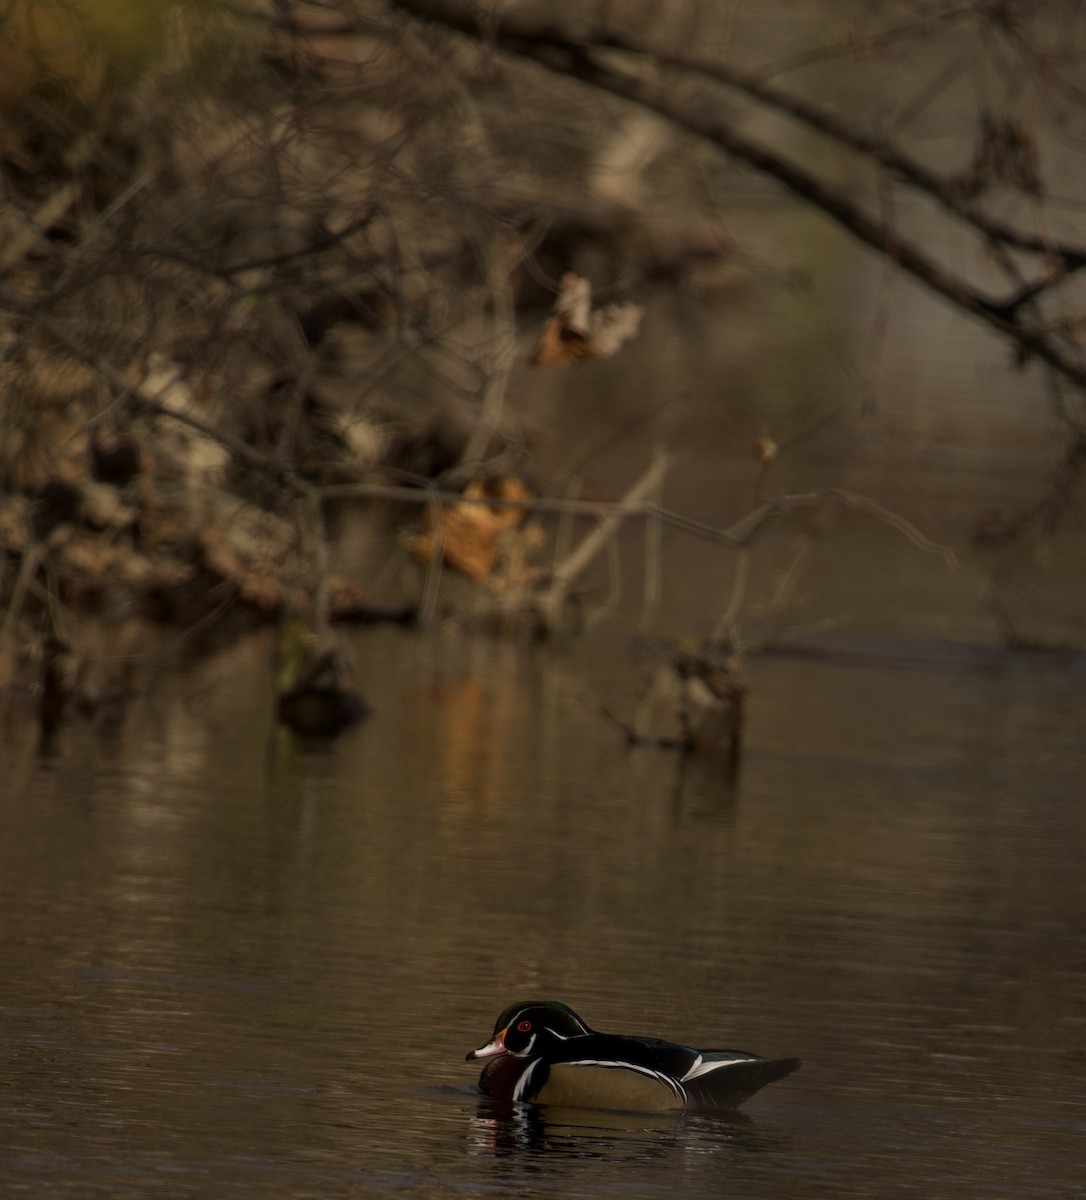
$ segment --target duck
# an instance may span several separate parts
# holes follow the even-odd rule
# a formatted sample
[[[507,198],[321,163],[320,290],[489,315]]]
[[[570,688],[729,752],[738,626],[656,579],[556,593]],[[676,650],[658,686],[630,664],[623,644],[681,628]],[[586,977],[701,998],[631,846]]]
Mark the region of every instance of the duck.
[[[466,1054],[466,1061],[486,1060],[478,1085],[486,1096],[499,1100],[580,1108],[638,1111],[734,1109],[762,1088],[796,1071],[802,1065],[797,1057],[770,1059],[737,1050],[701,1050],[657,1038],[604,1033],[592,1029],[568,1005],[554,1001],[522,1001],[507,1006],[497,1018],[490,1041]]]

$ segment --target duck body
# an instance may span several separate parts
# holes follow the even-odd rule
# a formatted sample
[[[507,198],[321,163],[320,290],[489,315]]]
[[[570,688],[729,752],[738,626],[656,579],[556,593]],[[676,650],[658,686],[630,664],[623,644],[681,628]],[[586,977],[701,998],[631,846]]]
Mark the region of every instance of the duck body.
[[[478,1084],[485,1094],[504,1100],[566,1105],[571,1107],[637,1110],[701,1110],[737,1107],[762,1087],[788,1075],[800,1067],[799,1058],[769,1059],[736,1050],[700,1050],[655,1038],[609,1034],[592,1030],[568,1006],[550,1001],[526,1001],[511,1005],[499,1015],[490,1042],[467,1055],[468,1061],[487,1059]]]

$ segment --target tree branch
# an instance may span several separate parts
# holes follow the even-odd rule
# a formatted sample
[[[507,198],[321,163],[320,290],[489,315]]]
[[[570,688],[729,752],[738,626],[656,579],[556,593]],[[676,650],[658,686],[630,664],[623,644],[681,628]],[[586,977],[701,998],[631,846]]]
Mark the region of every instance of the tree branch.
[[[700,60],[695,57],[657,51],[623,36],[608,33],[589,40],[590,45],[621,50],[718,82],[795,119],[877,164],[933,198],[948,211],[990,241],[1058,260],[1064,274],[1086,267],[1086,247],[1042,237],[1019,229],[990,217],[968,199],[954,179],[937,174],[887,140],[870,136],[844,120],[751,74],[738,71],[726,64]]]
[[[795,195],[821,211],[858,240],[898,263],[906,272],[963,311],[983,322],[1017,346],[1022,356],[1039,358],[1076,385],[1086,388],[1086,361],[1065,353],[1053,338],[1018,321],[1022,298],[1017,296],[1011,303],[988,298],[929,257],[914,242],[904,238],[857,206],[848,195],[831,187],[771,149],[742,135],[718,113],[718,107],[709,97],[696,107],[678,98],[672,88],[608,64],[596,45],[573,39],[554,27],[531,25],[522,21],[489,19],[484,28],[470,10],[452,7],[446,0],[389,0],[391,7],[417,19],[433,21],[474,40],[494,44],[504,52],[537,63],[552,72],[628,100],[711,142],[734,158],[777,181]],[[1080,250],[1068,247],[1076,266]]]

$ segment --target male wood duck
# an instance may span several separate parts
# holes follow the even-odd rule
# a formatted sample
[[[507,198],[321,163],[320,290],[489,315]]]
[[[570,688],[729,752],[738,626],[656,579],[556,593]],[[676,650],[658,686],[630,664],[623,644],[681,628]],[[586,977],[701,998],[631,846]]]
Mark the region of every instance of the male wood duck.
[[[524,1001],[510,1005],[498,1016],[490,1042],[466,1055],[467,1061],[490,1059],[480,1075],[479,1086],[484,1093],[498,1099],[563,1105],[572,1107],[633,1110],[698,1109],[736,1108],[762,1087],[795,1071],[801,1065],[798,1058],[771,1060],[733,1050],[698,1050],[658,1039],[601,1033],[593,1030],[565,1004],[547,1001]]]

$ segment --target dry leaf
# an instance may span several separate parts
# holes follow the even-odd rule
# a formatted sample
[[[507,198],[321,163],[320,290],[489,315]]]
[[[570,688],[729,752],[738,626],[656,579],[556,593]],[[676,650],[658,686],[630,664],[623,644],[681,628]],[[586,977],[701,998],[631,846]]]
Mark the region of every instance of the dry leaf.
[[[604,358],[613,356],[626,341],[630,340],[637,334],[644,311],[640,305],[628,304],[613,304],[592,314],[591,343],[595,351],[595,356]]]
[[[412,541],[410,548],[415,557],[424,563],[429,563],[435,554],[435,543],[439,542],[442,561],[448,566],[465,574],[479,584],[487,582],[493,570],[500,535],[517,527],[525,519],[523,510],[516,508],[494,508],[479,502],[462,502],[448,506],[432,506],[426,516],[427,529]],[[518,478],[505,476],[491,481],[474,480],[465,487],[463,495],[470,500],[476,501],[490,497],[514,500],[530,500],[530,494]]]
[[[562,317],[554,316],[548,319],[541,332],[536,351],[530,361],[533,366],[565,366],[578,359],[598,357],[587,337],[564,325]]]
[[[601,310],[591,311],[591,287],[589,281],[568,271],[562,279],[554,314],[544,325],[531,364],[539,366],[565,366],[579,359],[605,358],[614,355],[622,345],[637,333],[644,310],[636,304],[611,305]]]

